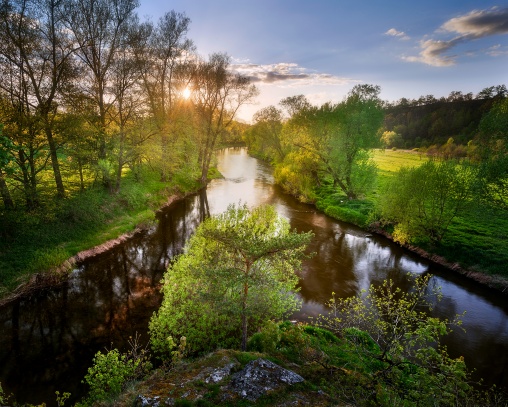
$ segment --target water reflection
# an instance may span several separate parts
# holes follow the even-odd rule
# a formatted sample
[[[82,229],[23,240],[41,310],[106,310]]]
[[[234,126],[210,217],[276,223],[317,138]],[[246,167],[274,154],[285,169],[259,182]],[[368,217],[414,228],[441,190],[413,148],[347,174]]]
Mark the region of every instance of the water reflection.
[[[0,381],[6,391],[14,393],[20,402],[37,403],[54,400],[55,390],[72,392],[75,397],[82,395],[84,390],[80,382],[96,351],[112,346],[126,350],[128,337],[140,332],[146,341],[147,321],[160,304],[158,284],[171,259],[181,251],[199,223],[208,215],[222,212],[232,203],[242,202],[252,207],[270,203],[299,231],[313,230],[315,237],[309,250],[317,254],[302,268],[299,295],[303,303],[302,310],[291,317],[301,319],[324,312],[333,292],[342,297],[354,295],[374,284],[380,284],[385,278],[392,278],[402,289],[409,290],[411,285],[405,277],[407,273],[433,273],[432,283],[442,287],[444,299],[435,311],[436,315],[452,319],[455,314],[468,310],[463,322],[467,333],[457,330],[446,342],[453,356],[464,355],[467,363],[489,382],[508,386],[508,307],[506,298],[416,257],[384,239],[366,236],[364,231],[335,221],[315,211],[313,207],[298,202],[274,187],[270,168],[247,154],[245,149],[228,149],[219,154],[219,168],[225,178],[212,181],[206,192],[187,198],[161,213],[157,227],[137,235],[121,246],[81,264],[64,284],[19,300],[0,309]]]

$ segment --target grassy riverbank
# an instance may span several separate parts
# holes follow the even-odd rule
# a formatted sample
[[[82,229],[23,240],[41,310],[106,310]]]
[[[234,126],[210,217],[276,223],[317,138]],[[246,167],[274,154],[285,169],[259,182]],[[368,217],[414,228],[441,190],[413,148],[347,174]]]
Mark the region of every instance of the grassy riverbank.
[[[482,273],[491,276],[500,276],[508,280],[508,233],[508,217],[506,211],[479,200],[470,202],[465,211],[455,218],[441,243],[437,247],[425,242],[419,242],[418,246],[426,252],[443,257],[449,263],[457,263],[461,268]],[[413,151],[375,150],[374,158],[379,170],[376,188],[362,200],[350,201],[342,194],[333,190],[330,185],[325,185],[318,191],[316,203],[317,208],[337,219],[352,223],[365,228],[374,220],[378,200],[388,180],[403,166],[419,166],[427,159],[418,153]]]
[[[155,212],[173,195],[196,191],[201,186],[183,176],[176,176],[169,182],[161,182],[157,174],[146,169],[137,180],[130,172],[124,176],[120,193],[112,194],[99,186],[71,196],[64,200],[48,202],[42,207],[30,212],[20,211],[7,211],[1,214],[0,231],[1,242],[0,251],[0,297],[4,296],[38,272],[55,270],[71,257],[82,251],[96,246],[129,232],[134,231],[137,227],[152,224],[155,220]],[[211,175],[218,176],[217,170],[213,170]]]

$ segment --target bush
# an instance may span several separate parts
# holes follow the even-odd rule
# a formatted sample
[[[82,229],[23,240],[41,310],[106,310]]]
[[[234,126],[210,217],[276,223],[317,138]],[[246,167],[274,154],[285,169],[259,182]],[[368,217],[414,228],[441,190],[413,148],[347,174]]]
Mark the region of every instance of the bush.
[[[139,351],[139,346],[136,339],[131,343],[132,349],[129,353],[121,354],[118,349],[113,349],[104,354],[99,351],[93,358],[93,366],[89,368],[83,382],[88,384],[90,388],[87,398],[80,405],[85,406],[92,405],[97,402],[111,400],[120,394],[128,382],[140,379],[150,371],[152,367],[144,350]]]

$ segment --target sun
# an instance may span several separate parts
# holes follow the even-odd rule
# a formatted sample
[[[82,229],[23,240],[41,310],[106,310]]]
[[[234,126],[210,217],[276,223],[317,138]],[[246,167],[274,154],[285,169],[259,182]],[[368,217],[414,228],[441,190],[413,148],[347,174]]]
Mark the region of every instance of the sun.
[[[191,90],[187,87],[183,90],[182,95],[182,97],[185,99],[189,99],[191,95]]]

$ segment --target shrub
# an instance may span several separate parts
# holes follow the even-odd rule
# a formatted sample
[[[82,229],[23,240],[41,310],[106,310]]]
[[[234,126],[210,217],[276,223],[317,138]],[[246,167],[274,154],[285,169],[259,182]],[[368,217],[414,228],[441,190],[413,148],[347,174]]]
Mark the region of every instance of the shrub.
[[[128,382],[140,379],[150,371],[152,366],[144,349],[141,352],[136,337],[131,343],[132,348],[130,352],[124,354],[120,353],[118,349],[112,349],[105,353],[97,352],[93,359],[93,366],[89,368],[83,382],[86,382],[90,388],[87,398],[79,405],[84,406],[92,405],[97,402],[110,400],[119,395]]]

